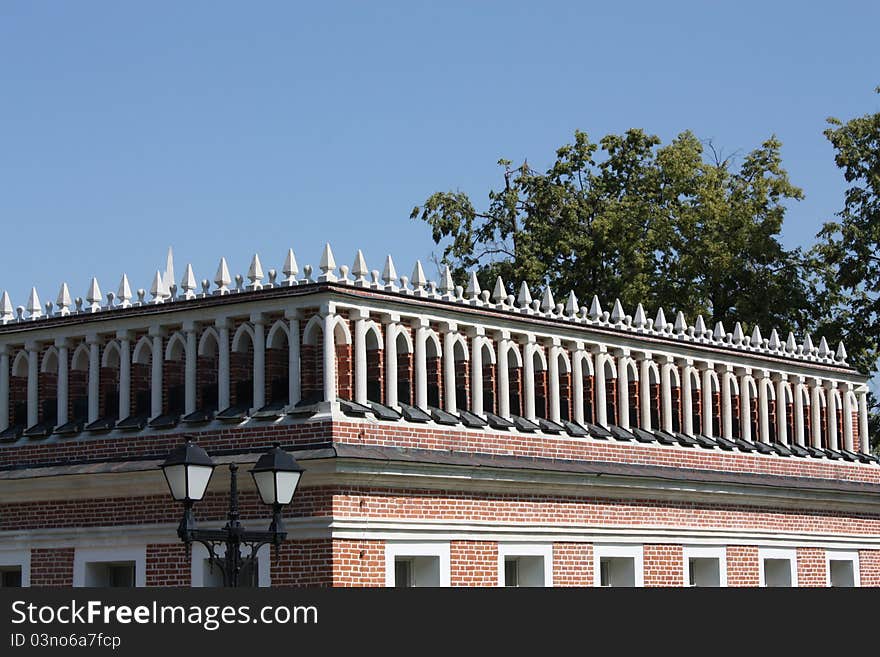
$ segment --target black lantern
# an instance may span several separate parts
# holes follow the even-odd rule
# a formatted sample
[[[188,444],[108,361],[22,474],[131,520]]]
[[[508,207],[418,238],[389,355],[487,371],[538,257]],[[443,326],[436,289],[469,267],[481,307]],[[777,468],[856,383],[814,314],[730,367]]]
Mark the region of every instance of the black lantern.
[[[251,472],[258,491],[264,504],[271,505],[285,505],[290,503],[302,474],[303,469],[290,454],[280,449],[280,443],[275,442],[270,450],[259,458]]]
[[[172,496],[176,501],[187,502],[193,502],[201,500],[211,478],[215,465],[213,461],[205,451],[188,438],[184,444],[173,451],[161,466]]]

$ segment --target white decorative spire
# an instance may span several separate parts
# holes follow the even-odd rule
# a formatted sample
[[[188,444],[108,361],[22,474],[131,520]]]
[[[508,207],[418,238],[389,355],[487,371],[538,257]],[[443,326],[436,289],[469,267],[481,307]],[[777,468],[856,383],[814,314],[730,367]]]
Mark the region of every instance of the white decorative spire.
[[[579,310],[579,306],[577,298],[574,292],[570,291],[566,304],[565,309],[566,315],[573,319],[577,314]]]
[[[424,296],[426,293],[425,287],[427,283],[427,279],[424,272],[423,267],[419,259],[417,260],[413,270],[411,282],[413,286],[414,295],[419,296]]]
[[[500,304],[507,298],[507,293],[501,276],[497,276],[495,285],[493,291],[492,295],[492,299],[496,304]]]
[[[151,299],[151,303],[158,304],[163,302],[166,295],[166,292],[164,288],[163,277],[161,272],[157,270],[150,289],[150,293],[153,298]]]
[[[166,261],[166,267],[162,279],[164,293],[166,297],[170,297],[172,287],[175,283],[175,278],[173,256],[173,250],[171,246],[169,246]]]
[[[638,303],[632,322],[633,327],[638,329],[642,328],[646,325],[647,321],[645,312],[643,307],[641,303]]]
[[[67,283],[66,282],[61,285],[58,295],[56,299],[56,307],[55,314],[61,316],[70,315],[70,308],[72,304],[72,300]]]
[[[214,294],[229,294],[229,286],[232,281],[225,257],[221,257],[217,272],[216,272],[214,281],[217,287]]]
[[[369,271],[362,251],[358,249],[352,268],[352,273],[354,277],[354,285],[360,287],[365,287],[369,284],[365,277],[369,274]]]
[[[698,315],[694,327],[694,331],[695,337],[699,338],[703,338],[707,330],[705,322],[702,315]]]
[[[674,332],[680,335],[684,333],[687,329],[687,323],[685,319],[684,315],[682,311],[678,311],[674,325]]]
[[[532,296],[527,284],[524,280],[521,284],[517,300],[518,306],[523,310],[529,310],[532,303]]]
[[[793,332],[789,332],[787,340],[785,346],[785,351],[788,353],[795,353],[797,350],[797,345],[795,337]]]
[[[247,287],[250,290],[257,290],[262,289],[262,281],[264,274],[261,262],[258,254],[255,253],[250,264],[247,274],[247,277],[250,282]]]
[[[847,353],[844,346],[844,343],[841,341],[838,346],[836,353],[836,359],[841,362],[845,362],[847,359]]]
[[[289,249],[283,265],[282,271],[285,277],[283,282],[288,286],[292,286],[297,284],[296,276],[299,272],[298,265],[292,248]]]
[[[592,299],[591,305],[588,314],[589,319],[596,321],[602,317],[603,313],[599,299],[597,295],[594,295]]]
[[[759,348],[763,346],[763,341],[760,329],[758,325],[755,325],[752,335],[751,340],[751,345],[754,347]]]
[[[29,314],[31,319],[36,319],[42,315],[42,307],[35,287],[33,286],[28,298],[27,304],[25,308]]]
[[[334,271],[336,267],[336,263],[329,243],[326,242],[319,265],[319,268],[322,273],[318,278],[318,282],[333,282],[337,280],[337,278]]]
[[[806,334],[802,346],[802,351],[803,355],[808,356],[813,355],[814,347],[810,334]]]
[[[5,324],[13,320],[14,318],[14,309],[7,291],[4,291],[0,300],[0,323]]]
[[[93,277],[89,286],[86,296],[86,300],[88,303],[88,311],[93,313],[101,310],[102,295],[96,277]]]
[[[552,313],[555,307],[555,305],[551,289],[550,289],[549,285],[544,287],[540,308],[540,310],[545,313]]]
[[[625,318],[625,314],[620,301],[618,297],[614,303],[610,317],[610,319],[613,324],[617,324],[623,322]]]
[[[742,327],[740,322],[736,322],[732,336],[732,340],[734,345],[741,345],[745,337],[743,332]]]
[[[715,326],[713,334],[713,340],[723,342],[726,338],[726,333],[722,322],[718,321]]]
[[[778,335],[778,331],[774,328],[771,332],[768,345],[771,351],[778,351],[782,345]]]
[[[665,330],[667,323],[664,311],[662,307],[660,307],[657,312],[653,327],[657,331],[661,332]]]
[[[829,346],[824,336],[820,340],[818,351],[819,358],[828,358],[831,354]]]
[[[197,281],[194,275],[194,272],[191,264],[187,264],[184,276],[181,282],[181,288],[183,291],[183,297],[186,299],[192,299],[196,297]]]
[[[123,273],[117,292],[118,306],[123,308],[131,306],[132,293],[127,275]],[[62,292],[66,292],[66,284],[63,285]],[[67,297],[68,301],[67,306],[69,306],[69,293],[67,293]],[[61,298],[61,294],[59,294],[59,299]]]
[[[469,300],[478,300],[481,290],[479,282],[475,270],[470,273],[469,281],[465,293]]]
[[[389,291],[397,291],[397,280],[398,276],[396,270],[393,260],[389,253],[386,258],[382,276],[382,279],[385,284],[385,289]]]

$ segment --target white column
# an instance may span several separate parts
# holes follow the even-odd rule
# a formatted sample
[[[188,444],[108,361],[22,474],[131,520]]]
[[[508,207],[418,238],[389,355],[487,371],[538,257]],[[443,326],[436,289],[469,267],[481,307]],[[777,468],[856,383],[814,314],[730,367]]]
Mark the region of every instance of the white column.
[[[323,329],[323,382],[324,400],[330,402],[335,402],[337,398],[336,363],[335,344],[334,332],[336,315],[331,308],[325,309]]]
[[[534,364],[533,355],[534,351],[537,347],[532,336],[527,336],[527,341],[522,345],[523,361],[522,375],[523,405],[525,419],[532,421],[536,421],[535,404],[535,395]]]
[[[859,416],[859,431],[860,449],[862,453],[870,454],[870,438],[868,434],[868,420],[867,397],[867,390],[863,389],[858,392]],[[8,363],[5,371],[8,371]]]
[[[69,371],[68,356],[68,343],[66,338],[59,338],[55,340],[58,359],[56,397],[56,410],[57,426],[60,426],[68,422]]]
[[[571,350],[572,358],[571,387],[572,393],[572,408],[573,406],[572,418],[575,423],[584,425],[584,411],[583,364],[584,353],[582,345],[577,345]]]
[[[759,441],[766,443],[770,443],[769,426],[769,403],[767,391],[768,389],[767,372],[759,372],[756,382],[758,393],[758,409]]]
[[[667,432],[672,432],[673,428],[673,420],[672,416],[673,412],[672,399],[671,370],[675,365],[667,356],[661,364],[660,375],[662,413],[662,429]]]
[[[222,411],[226,409],[230,406],[230,355],[229,322],[228,318],[223,317],[216,320],[215,325],[218,337],[218,411]]]
[[[482,368],[482,346],[483,336],[478,333],[473,333],[469,336],[471,343],[471,351],[470,370],[471,380],[470,393],[471,409],[474,414],[479,416],[483,416],[483,391]]]
[[[837,415],[837,403],[834,391],[837,387],[836,382],[826,382],[827,416],[827,422],[828,436],[830,449],[834,450],[838,450]]]
[[[397,339],[398,325],[393,317],[385,324],[385,387],[386,391],[385,398],[385,405],[392,407],[396,407],[398,403],[398,368]],[[444,356],[449,355],[444,352]]]
[[[289,339],[288,343],[289,369],[289,405],[294,406],[301,401],[301,366],[300,337],[300,325],[301,311],[298,309],[293,309],[285,312],[285,316],[289,321]]]
[[[498,415],[504,418],[509,419],[511,415],[510,410],[509,371],[509,360],[508,356],[509,342],[507,335],[501,334],[497,340],[497,367],[496,372],[497,404]]]
[[[815,379],[811,387],[811,417],[812,445],[817,448],[822,448],[821,423],[821,393],[820,389],[822,386],[820,379]]]
[[[454,329],[448,329],[444,334],[444,351],[443,355],[444,363],[444,399],[445,409],[449,412],[454,414],[457,410],[455,359],[454,351],[455,339],[456,334]]]
[[[691,372],[692,368],[690,364],[686,364],[682,368],[681,389],[682,432],[687,435],[694,435],[693,418],[693,407],[691,387]]]
[[[628,364],[629,358],[624,356],[618,359],[617,366],[618,403],[617,414],[617,424],[624,429],[630,429],[629,414],[629,393]]]
[[[27,407],[27,413],[28,427],[32,427],[38,422],[39,414],[39,389],[38,385],[39,379],[39,346],[35,343],[31,342],[26,345],[28,357]]]
[[[0,431],[4,430],[9,427],[10,421],[9,403],[10,389],[10,368],[9,353],[7,345],[0,345]]]
[[[711,376],[712,370],[710,364],[706,364],[701,373],[701,396],[702,406],[701,410],[702,420],[702,432],[704,436],[713,437],[713,431],[714,395],[712,391],[712,380]]]
[[[426,352],[426,333],[428,326],[427,320],[419,318],[413,321],[412,327],[414,340],[413,367],[413,375],[415,383],[415,406],[424,410],[428,407],[427,400],[427,375]]]
[[[197,351],[196,328],[194,322],[185,322],[183,326],[185,337],[186,346],[185,353],[185,405],[184,403],[185,414],[195,413],[197,398]]]
[[[353,338],[354,362],[354,401],[360,404],[367,404],[367,365],[366,342],[366,320],[369,314],[362,309],[353,309],[350,314],[350,319],[354,320],[354,334]]]
[[[751,434],[751,403],[752,405],[750,382],[750,375],[747,373],[743,373],[739,380],[740,398],[740,417],[741,437],[748,441],[754,438]]]
[[[253,405],[254,409],[261,409],[265,404],[265,378],[266,374],[265,359],[265,316],[261,313],[252,313],[250,317],[254,333],[253,348]]]
[[[852,383],[843,383],[842,398],[843,432],[844,450],[853,451],[853,435],[852,418],[853,410],[850,395],[852,391]]]
[[[608,428],[606,391],[605,382],[605,362],[606,354],[599,352],[594,352],[594,403],[596,424]]]
[[[131,413],[130,408],[131,366],[131,333],[128,331],[121,330],[117,332],[117,339],[119,340],[120,352],[119,387],[119,420],[129,417]]]
[[[549,346],[547,350],[548,354],[548,385],[549,419],[554,422],[559,423],[561,419],[561,412],[559,371],[558,358],[561,347],[554,343]]]
[[[98,341],[98,336],[94,334],[89,334],[86,340],[89,347],[88,395],[88,422],[91,423],[97,421],[99,414],[100,390],[100,349]]]
[[[793,397],[794,427],[795,433],[794,440],[797,445],[804,446],[805,442],[804,411],[802,386],[804,378],[799,376],[794,379],[793,386]]]
[[[785,392],[786,375],[780,375],[775,382],[776,384],[776,409],[777,437],[778,441],[785,445],[789,444],[789,438],[787,434],[787,408]]]
[[[722,437],[730,440],[733,435],[732,429],[733,425],[732,410],[732,402],[731,379],[734,376],[731,370],[730,366],[723,366],[721,373],[721,402],[722,424]]]
[[[149,334],[152,338],[151,377],[151,408],[150,419],[156,418],[162,414],[163,388],[163,362],[164,358],[163,347],[163,330],[159,327],[154,326],[150,329]]]
[[[650,377],[650,356],[645,354],[639,364],[640,379],[639,390],[639,407],[640,427],[650,431],[653,427],[651,425],[651,400]]]

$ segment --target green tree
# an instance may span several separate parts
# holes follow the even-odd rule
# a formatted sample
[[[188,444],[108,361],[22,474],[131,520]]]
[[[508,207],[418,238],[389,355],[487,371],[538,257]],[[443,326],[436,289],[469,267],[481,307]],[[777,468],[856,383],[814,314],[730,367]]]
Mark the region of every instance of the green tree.
[[[450,265],[461,282],[465,270],[476,269],[488,282],[500,274],[509,285],[524,280],[534,285],[545,282],[559,295],[572,289],[582,301],[596,294],[606,304],[619,297],[629,312],[641,301],[649,312],[658,306],[683,312],[691,321],[700,313],[710,323],[740,321],[784,330],[805,327],[808,295],[801,251],[786,251],[778,241],[787,201],[803,198],[801,190],[791,184],[781,162],[779,141],[772,137],[737,163],[733,158],[707,157],[703,144],[691,133],[686,131],[664,146],[658,137],[633,129],[621,135],[607,135],[594,144],[584,132],[576,131],[573,142],[558,149],[552,166],[541,174],[526,163],[513,169],[509,160],[498,161],[504,169],[503,186],[490,192],[487,208],[479,210],[463,192],[437,192],[412,211],[411,217],[429,224],[435,243],[443,245],[442,261]]]

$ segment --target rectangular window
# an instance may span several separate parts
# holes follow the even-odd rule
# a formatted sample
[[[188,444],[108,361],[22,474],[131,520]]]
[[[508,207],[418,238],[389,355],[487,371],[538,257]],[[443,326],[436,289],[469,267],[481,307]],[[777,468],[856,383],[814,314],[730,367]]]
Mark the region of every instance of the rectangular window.
[[[0,588],[18,588],[23,586],[22,573],[22,566],[4,566],[0,568]]]
[[[136,565],[134,561],[125,562],[90,562],[85,564],[85,578],[84,585],[90,587],[104,587],[129,588],[134,587]]]
[[[594,585],[604,587],[643,587],[643,553],[642,546],[607,546],[599,545],[594,547]]]
[[[552,544],[516,544],[498,543],[498,585],[509,587],[548,587],[553,585],[552,578]]]
[[[827,575],[828,586],[835,587],[855,587],[860,586],[859,557],[858,552],[826,551]]]
[[[124,588],[145,586],[146,552],[145,547],[102,548],[89,549],[77,547],[74,558],[73,587],[111,587]]]
[[[403,588],[414,587],[442,587],[449,586],[450,558],[449,543],[402,543],[388,542],[386,546],[386,586]]]
[[[760,585],[764,587],[797,587],[797,567],[796,552],[792,550],[772,549],[759,550]]]
[[[684,561],[684,585],[692,587],[727,587],[727,580],[726,547],[685,547],[683,551]]]
[[[14,549],[9,549],[5,550],[0,550],[0,588],[9,588],[28,587],[30,584],[30,549],[24,549],[20,550]]]

